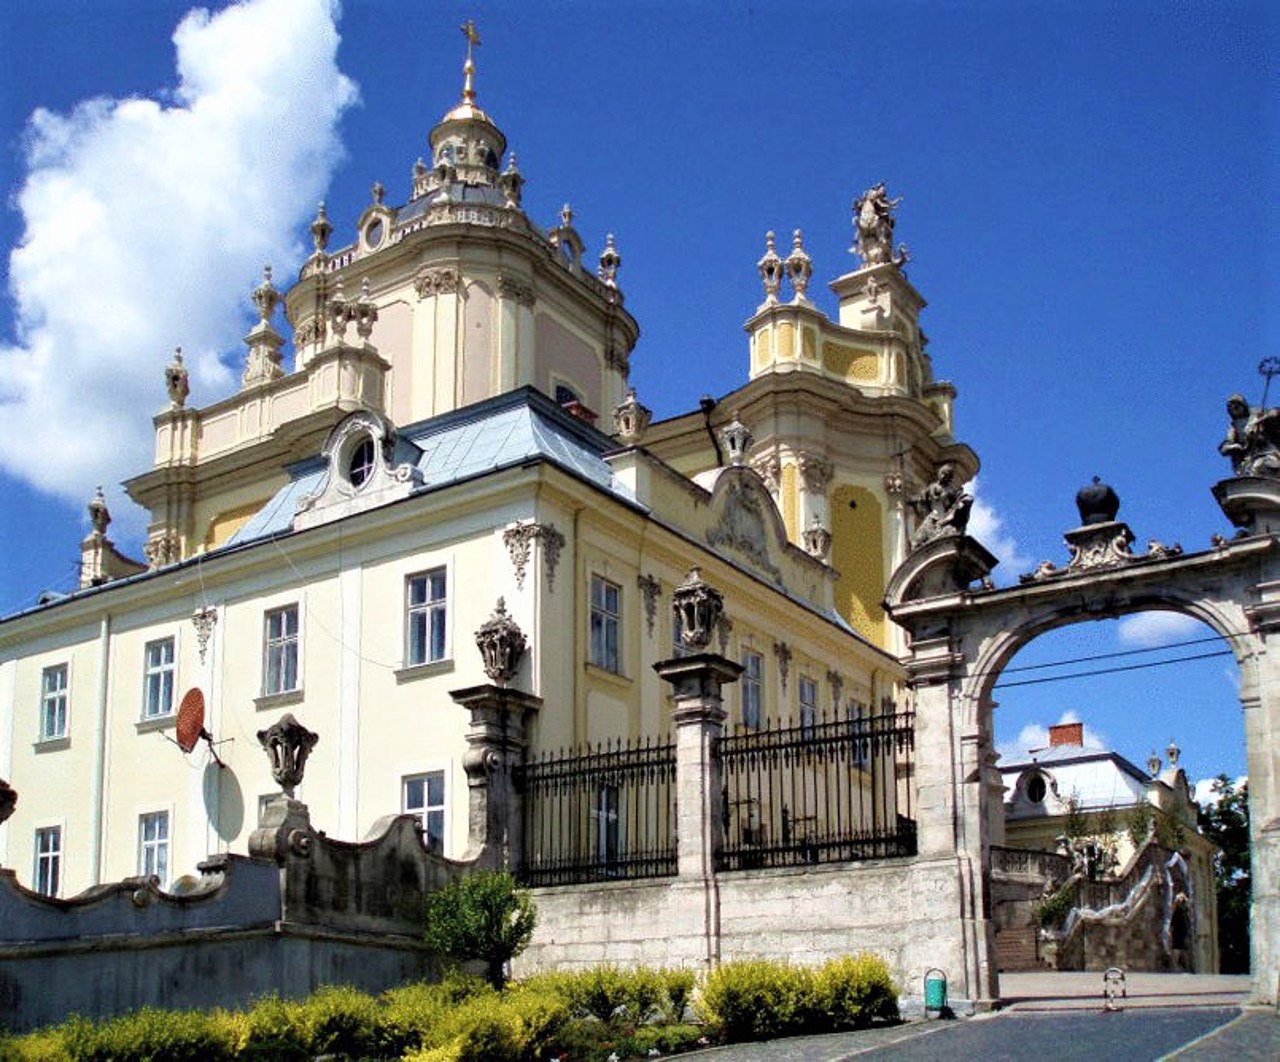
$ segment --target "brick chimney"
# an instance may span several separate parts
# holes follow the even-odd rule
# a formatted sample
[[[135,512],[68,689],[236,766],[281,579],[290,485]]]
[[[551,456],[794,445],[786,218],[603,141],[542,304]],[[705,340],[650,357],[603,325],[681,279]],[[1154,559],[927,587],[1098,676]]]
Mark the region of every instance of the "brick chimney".
[[[1083,723],[1079,722],[1054,724],[1049,727],[1049,737],[1050,747],[1067,746],[1083,746]]]

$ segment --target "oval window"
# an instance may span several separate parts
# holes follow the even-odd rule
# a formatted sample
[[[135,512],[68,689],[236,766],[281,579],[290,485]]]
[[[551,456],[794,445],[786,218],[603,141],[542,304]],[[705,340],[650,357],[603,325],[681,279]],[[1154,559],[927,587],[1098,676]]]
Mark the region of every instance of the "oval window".
[[[365,231],[365,242],[367,247],[372,248],[378,247],[382,241],[385,227],[382,219],[375,219],[368,224]]]
[[[352,485],[358,488],[368,480],[374,471],[375,452],[373,439],[366,436],[353,450],[348,466],[348,478]]]
[[[1026,795],[1031,802],[1038,804],[1042,802],[1046,795],[1046,784],[1043,776],[1037,774],[1029,780],[1026,789]]]

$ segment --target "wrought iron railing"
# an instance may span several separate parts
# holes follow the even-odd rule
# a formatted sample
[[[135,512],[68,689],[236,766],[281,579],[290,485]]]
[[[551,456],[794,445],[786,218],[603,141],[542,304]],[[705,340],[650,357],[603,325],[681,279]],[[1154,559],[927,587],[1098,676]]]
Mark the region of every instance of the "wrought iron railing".
[[[545,755],[516,769],[515,782],[523,804],[523,859],[517,875],[528,885],[554,885],[675,875],[677,862],[675,818],[675,744],[627,743],[619,741],[597,747]]]
[[[724,841],[717,857],[717,869],[728,870],[790,866],[915,855],[916,829],[912,806],[914,759],[914,717],[912,713],[885,714],[861,718],[816,721],[795,726],[740,731],[720,739],[716,748],[724,789]]]

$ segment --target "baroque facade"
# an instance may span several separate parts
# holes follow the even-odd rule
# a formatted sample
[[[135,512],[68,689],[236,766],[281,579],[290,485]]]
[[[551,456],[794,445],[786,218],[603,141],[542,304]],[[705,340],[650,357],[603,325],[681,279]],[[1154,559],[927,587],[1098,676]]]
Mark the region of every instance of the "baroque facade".
[[[907,710],[901,633],[885,620],[885,587],[908,552],[914,500],[946,532],[947,508],[919,492],[945,463],[967,481],[978,461],[952,434],[953,387],[934,378],[919,317],[924,305],[893,245],[893,202],[879,185],[857,201],[854,221],[860,267],[831,283],[840,310],[833,321],[808,298],[812,267],[799,231],[780,249],[771,232],[758,265],[764,297],[746,323],[746,382],[726,397],[656,422],[628,383],[640,328],[626,308],[614,237],[591,263],[569,207],[547,228],[522,210],[523,177],[499,127],[478,105],[469,45],[460,100],[429,133],[429,150],[410,167],[406,202],[396,207],[379,184],[342,247],[322,204],[310,229],[315,249],[284,292],[268,270],[251,295],[257,311],[238,392],[195,405],[180,349],[164,370],[168,406],[155,415],[155,462],[124,487],[151,514],[143,560],[125,558],[111,542],[106,497],[93,499],[80,591],[0,620],[0,774],[21,796],[0,833],[0,863],[38,894],[60,897],[138,873],[176,884],[211,853],[242,851],[274,789],[254,736],[290,713],[319,735],[300,794],[333,837],[360,838],[387,813],[417,813],[429,842],[450,858],[464,857],[468,835],[467,720],[449,695],[494,678],[539,700],[527,732],[531,759],[557,750],[658,740],[671,732],[675,699],[652,665],[684,652],[674,633],[671,596],[695,565],[726,606],[711,648],[744,669],[724,697],[730,728],[864,718]],[[799,830],[792,808],[735,807],[745,837]],[[910,781],[900,766],[867,812],[901,830]],[[476,650],[476,633],[514,623],[523,647],[502,668]],[[184,753],[175,742],[184,694],[200,691],[203,741]],[[618,828],[604,827],[597,845],[616,848]],[[614,821],[607,794],[592,815]]]

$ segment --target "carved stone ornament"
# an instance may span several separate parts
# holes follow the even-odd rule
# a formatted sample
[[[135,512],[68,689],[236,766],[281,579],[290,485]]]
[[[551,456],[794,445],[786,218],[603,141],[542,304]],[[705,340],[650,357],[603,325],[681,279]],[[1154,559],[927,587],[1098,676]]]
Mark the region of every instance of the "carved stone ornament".
[[[616,282],[617,272],[621,265],[622,259],[616,248],[613,233],[608,233],[606,239],[606,245],[599,258],[598,278],[609,287],[617,288]]]
[[[786,641],[774,643],[773,649],[777,660],[783,693],[787,692],[790,666],[792,658],[792,651]]]
[[[806,290],[813,270],[811,257],[805,252],[802,243],[802,230],[796,229],[793,234],[793,249],[785,262],[786,273],[794,291],[794,301],[798,303],[807,302]]]
[[[486,675],[499,686],[505,686],[515,675],[527,646],[527,640],[517,623],[506,612],[504,599],[499,597],[493,615],[476,632],[476,642],[481,654]]]
[[[105,535],[107,528],[111,521],[110,513],[106,503],[102,487],[98,485],[94,496],[88,504],[87,508],[93,533],[100,535]]]
[[[964,535],[974,499],[955,481],[956,467],[948,462],[939,467],[934,482],[907,501],[920,520],[910,540],[913,549],[939,538],[952,535]]]
[[[180,544],[177,535],[171,532],[160,532],[149,539],[143,546],[143,553],[149,567],[155,569],[171,563],[175,563],[181,559]]]
[[[746,454],[754,439],[749,430],[741,422],[735,412],[731,421],[720,431],[720,437],[725,449],[725,455],[730,465],[739,466],[743,464],[746,458]]]
[[[527,282],[517,277],[506,275],[500,275],[497,282],[497,290],[500,298],[514,301],[520,305],[528,307],[534,306],[536,299],[533,287]]]
[[[1226,437],[1219,445],[1219,452],[1230,460],[1234,476],[1280,477],[1280,408],[1251,407],[1238,392],[1227,399],[1226,405],[1229,421]]]
[[[553,524],[540,524],[536,522],[526,522],[506,529],[503,534],[504,543],[507,547],[516,577],[517,589],[522,590],[528,566],[532,546],[535,541],[541,542],[549,591],[554,591],[554,578],[561,550],[566,542],[563,535]]]
[[[508,164],[497,180],[497,186],[503,197],[507,208],[514,210],[520,208],[522,196],[522,188],[525,181],[517,166],[514,150],[508,157]]]
[[[324,320],[318,316],[312,316],[301,322],[294,331],[293,338],[295,348],[306,346],[320,342],[325,338]]]
[[[819,516],[815,515],[811,524],[803,533],[804,547],[807,553],[821,561],[826,561],[829,554],[832,541],[832,533],[822,526]]]
[[[769,532],[763,505],[773,504],[758,482],[755,491],[738,481],[728,486],[725,504],[719,523],[708,532],[707,540],[712,547],[732,549],[744,555],[757,566],[777,579],[781,578],[781,571],[771,560],[768,547]]]
[[[702,580],[699,568],[695,566],[690,571],[685,581],[673,590],[673,611],[679,622],[680,638],[684,646],[694,651],[704,651],[710,643],[723,610],[723,594]]]
[[[165,383],[171,409],[182,409],[190,392],[188,371],[183,362],[182,349],[179,345],[175,350],[171,361],[165,368]]]
[[[459,271],[451,268],[422,268],[414,278],[413,283],[415,291],[420,299],[443,294],[452,294],[458,291],[461,279]],[[501,293],[501,283],[499,287]]]
[[[652,411],[638,401],[634,388],[629,388],[625,400],[613,410],[615,432],[619,439],[628,444],[638,443],[651,421]]]
[[[800,455],[799,466],[802,482],[807,492],[823,496],[834,475],[834,466],[832,462],[819,455],[805,453]]]
[[[0,779],[0,825],[11,817],[15,810],[18,802],[18,793],[5,779]]]
[[[910,258],[905,246],[900,246],[896,255],[893,249],[893,240],[895,221],[893,211],[902,202],[902,198],[889,199],[885,184],[881,182],[866,191],[853,203],[854,223],[856,237],[854,250],[862,260],[864,267],[888,263],[901,268]]]
[[[902,495],[905,489],[905,478],[901,472],[892,472],[886,474],[883,481],[886,494],[892,497],[898,497]]]
[[[827,671],[827,677],[831,692],[831,698],[834,712],[838,712],[840,708],[844,683],[844,679],[842,675],[834,670]]]
[[[194,610],[191,619],[196,633],[198,654],[200,663],[204,664],[208,646],[217,622],[217,610],[211,606],[206,606]]]
[[[318,734],[310,731],[300,724],[291,713],[287,713],[271,727],[256,732],[259,743],[267,753],[270,762],[272,777],[286,795],[293,798],[295,789],[303,779],[307,758],[318,742]]]
[[[327,217],[325,204],[322,200],[318,205],[317,214],[310,227],[313,241],[315,255],[324,255],[333,228]]]
[[[728,642],[733,629],[733,623],[726,613],[722,612],[718,618],[716,625],[716,636],[721,655],[727,654],[728,648]]]
[[[780,487],[781,475],[781,459],[775,451],[758,456],[750,462],[751,466],[758,474],[766,487],[772,495],[776,496]]]
[[[775,234],[770,230],[766,235],[766,251],[757,264],[757,268],[760,274],[765,294],[764,306],[775,305],[778,301],[778,293],[780,289],[783,273],[783,262],[776,252],[775,241]]]
[[[641,593],[645,615],[648,634],[653,636],[658,601],[661,590],[661,581],[651,575],[642,574],[637,577],[637,586]]]

